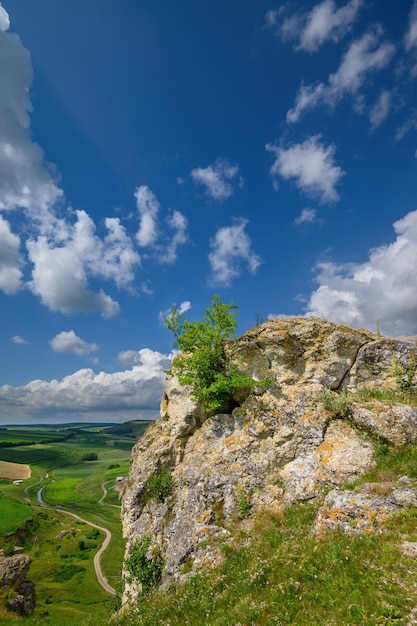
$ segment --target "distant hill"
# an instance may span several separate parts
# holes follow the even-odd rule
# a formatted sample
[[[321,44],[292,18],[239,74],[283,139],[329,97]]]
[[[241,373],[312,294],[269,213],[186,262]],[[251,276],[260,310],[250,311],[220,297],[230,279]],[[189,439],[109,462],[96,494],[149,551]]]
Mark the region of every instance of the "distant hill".
[[[150,424],[155,422],[152,420],[133,420],[121,424],[117,424],[103,429],[101,432],[105,434],[123,435],[129,437],[135,438],[136,439],[143,435],[146,430]]]

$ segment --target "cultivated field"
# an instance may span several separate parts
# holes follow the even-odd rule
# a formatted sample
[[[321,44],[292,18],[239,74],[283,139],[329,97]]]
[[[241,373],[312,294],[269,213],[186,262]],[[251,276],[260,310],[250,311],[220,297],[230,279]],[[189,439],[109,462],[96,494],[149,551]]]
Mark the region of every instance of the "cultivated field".
[[[25,624],[49,623],[54,626],[62,624],[82,624],[93,612],[95,616],[103,615],[102,624],[114,608],[114,599],[98,583],[93,560],[104,539],[104,533],[64,513],[68,511],[111,532],[112,538],[101,559],[101,569],[109,584],[120,594],[122,587],[121,571],[124,551],[120,515],[119,495],[116,489],[116,477],[128,475],[130,450],[150,423],[138,421],[112,427],[100,425],[67,425],[63,428],[41,426],[0,429],[0,548],[9,552],[11,546],[21,546],[32,559],[29,577],[36,585],[37,603],[34,616],[25,620]],[[23,479],[22,485],[13,485],[12,480]]]
[[[31,473],[30,466],[28,465],[10,462],[4,461],[0,461],[0,478],[4,478],[12,480],[23,480],[27,479],[31,477]]]

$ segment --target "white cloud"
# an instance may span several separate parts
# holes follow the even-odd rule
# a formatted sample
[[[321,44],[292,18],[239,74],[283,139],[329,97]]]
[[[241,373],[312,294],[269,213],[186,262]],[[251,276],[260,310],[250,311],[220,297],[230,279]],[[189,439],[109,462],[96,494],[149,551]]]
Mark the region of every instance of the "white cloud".
[[[211,251],[209,255],[209,260],[212,272],[211,281],[216,284],[227,286],[236,278],[241,274],[241,266],[243,262],[251,273],[255,273],[258,267],[261,263],[260,257],[251,250],[252,242],[245,230],[248,221],[242,218],[236,219],[232,226],[219,228],[210,242]]]
[[[163,377],[163,373],[170,367],[173,354],[165,355],[147,348],[145,348],[138,351],[132,350],[123,351],[119,353],[118,358],[121,363],[126,366],[130,366],[134,367],[137,374],[140,375],[143,380],[149,380],[156,376]]]
[[[166,318],[170,315],[172,311],[172,307],[170,308],[159,312],[158,317],[159,323],[163,326],[167,325],[166,324]],[[182,315],[192,308],[191,302],[189,301],[184,301],[178,306],[180,307],[176,307],[180,315]],[[172,305],[175,306],[177,305]]]
[[[344,6],[338,8],[334,0],[323,0],[309,12],[299,13],[283,20],[276,32],[284,41],[295,40],[295,49],[310,52],[314,52],[324,43],[328,41],[339,42],[344,35],[350,30],[363,3],[363,0],[351,0]],[[277,25],[280,11],[268,11],[266,15],[266,24],[272,27]]]
[[[19,37],[8,32],[9,18],[4,8],[0,6],[0,81],[1,87],[0,110],[0,209],[7,210],[22,208],[30,210],[32,214],[43,214],[62,195],[62,191],[57,187],[45,163],[43,153],[39,145],[32,142],[29,114],[32,109],[29,93],[33,75],[29,52],[23,46]]]
[[[21,287],[22,272],[21,268],[23,264],[23,259],[19,251],[20,245],[20,238],[11,232],[10,225],[0,214],[0,289],[4,291],[7,295],[15,294]]]
[[[6,31],[10,28],[10,23],[9,16],[5,9],[0,5],[0,31]]]
[[[56,335],[49,343],[51,347],[54,351],[59,352],[78,355],[79,356],[87,356],[96,351],[99,350],[99,346],[95,343],[88,343],[77,336],[73,330],[68,331],[63,331]]]
[[[287,112],[287,122],[295,124],[305,112],[323,104],[333,108],[347,95],[356,95],[370,73],[383,69],[388,65],[395,53],[394,45],[381,41],[383,33],[382,27],[377,26],[353,42],[344,56],[336,73],[330,75],[327,84],[323,83],[312,85],[302,85],[297,93],[295,107]]]
[[[144,247],[153,245],[156,241],[158,237],[157,223],[160,204],[155,195],[147,186],[139,186],[134,193],[136,199],[138,212],[140,217],[140,227],[136,237],[139,245]]]
[[[417,50],[417,0],[414,0],[414,4],[409,16],[409,22],[408,29],[405,36],[405,47],[408,52],[414,52],[414,57]],[[412,76],[417,76],[417,60],[411,70]]]
[[[26,340],[18,335],[16,335],[10,338],[10,340],[14,343],[20,345],[28,345],[30,342]]]
[[[412,131],[417,131],[417,109],[412,109],[407,120],[396,130],[395,138],[397,141],[403,139],[405,135]]]
[[[309,208],[303,208],[299,216],[294,220],[294,224],[298,225],[307,224],[311,224],[323,221],[317,217],[317,210]]]
[[[108,232],[103,240],[95,234],[95,225],[84,211],[76,211],[76,223],[72,224],[69,217],[59,218],[56,212],[56,204],[62,193],[53,180],[40,147],[32,141],[30,126],[32,69],[30,56],[17,35],[8,33],[9,21],[6,11],[0,7],[0,210],[23,209],[26,215],[25,232],[31,235],[26,243],[29,259],[33,264],[32,279],[29,285],[32,292],[40,296],[43,303],[53,310],[68,313],[79,311],[98,311],[106,317],[118,313],[119,304],[101,290],[95,292],[90,287],[90,277],[113,281],[118,287],[128,288],[133,284],[135,267],[139,264],[140,258],[133,248],[133,243],[118,219],[108,218],[104,221]],[[21,286],[23,258],[19,251],[20,241],[17,235],[12,234],[9,224],[0,215],[0,288],[8,294],[16,293]]]
[[[172,237],[167,237],[163,245],[158,247],[158,262],[163,263],[172,264],[176,261],[178,253],[178,246],[185,244],[188,240],[188,236],[187,232],[188,226],[188,219],[180,212],[176,210],[166,218],[167,224],[173,232]]]
[[[405,46],[407,50],[411,50],[413,48],[417,48],[417,0],[414,0],[414,4],[409,16],[409,22],[408,29],[405,36]]]
[[[149,248],[153,256],[158,263],[163,263],[172,264],[176,261],[178,253],[178,247],[188,241],[188,233],[187,235],[188,223],[187,218],[180,212],[176,210],[171,212],[165,220],[168,227],[171,232],[161,231],[158,224],[160,208],[160,204],[154,193],[146,186],[142,186],[136,189],[135,195],[137,202],[137,206],[140,216],[140,227],[136,237],[140,246]]]
[[[0,387],[0,410],[2,414],[9,415],[12,422],[15,415],[18,419],[31,418],[54,421],[65,416],[69,419],[76,417],[87,419],[132,419],[144,412],[146,416],[157,417],[165,375],[164,371],[169,367],[172,355],[167,355],[145,349],[138,351],[137,361],[130,370],[112,373],[101,372],[96,375],[92,369],[82,369],[58,381],[34,380],[20,388],[7,385]]]
[[[212,199],[218,201],[223,201],[233,195],[234,189],[232,183],[239,171],[239,167],[231,164],[227,159],[217,159],[215,163],[204,168],[199,167],[191,170],[190,174],[195,183],[204,185],[206,194]],[[240,178],[239,184],[243,183]]]
[[[75,225],[60,221],[59,241],[55,241],[53,237],[40,236],[27,242],[29,257],[34,265],[32,276],[31,288],[51,310],[66,313],[98,311],[105,317],[111,317],[119,312],[119,304],[101,290],[96,294],[88,288],[88,275],[115,281],[119,287],[126,287],[134,280],[134,268],[140,261],[139,255],[134,251],[132,242],[118,220],[114,218],[104,221],[109,232],[103,241],[95,235],[95,226],[90,217],[83,211],[77,211]]]
[[[372,128],[375,128],[381,125],[387,117],[389,113],[391,102],[391,94],[387,90],[383,90],[380,94],[378,99],[375,104],[370,111],[369,116]]]
[[[192,308],[190,301],[183,301],[180,305],[178,309],[181,315],[188,311]]]
[[[335,145],[325,146],[320,140],[320,135],[310,137],[300,144],[292,144],[287,148],[283,148],[274,144],[267,144],[266,149],[275,154],[276,159],[270,170],[273,177],[281,177],[286,180],[295,179],[297,187],[305,194],[317,199],[322,203],[336,202],[339,198],[336,188],[344,174],[343,170],[334,163]]]
[[[318,273],[317,280],[319,287],[311,294],[307,314],[322,317],[356,327],[365,327],[375,330],[379,321],[382,331],[391,335],[406,334],[413,334],[417,332],[417,274],[415,270],[417,266],[417,210],[408,214],[393,224],[397,237],[393,243],[383,245],[370,251],[368,260],[362,264],[350,263],[338,265],[330,262],[319,264],[317,268]]]

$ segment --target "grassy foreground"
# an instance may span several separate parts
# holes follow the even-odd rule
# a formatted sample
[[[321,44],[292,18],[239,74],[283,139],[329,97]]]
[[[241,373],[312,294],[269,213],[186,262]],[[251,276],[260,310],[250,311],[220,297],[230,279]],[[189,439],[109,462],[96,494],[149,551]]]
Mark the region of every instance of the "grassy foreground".
[[[320,503],[305,503],[290,508],[283,514],[262,513],[255,518],[251,527],[238,529],[234,546],[221,545],[226,560],[215,569],[196,575],[182,586],[163,592],[154,592],[142,597],[137,608],[114,622],[119,626],[134,624],[145,626],[169,625],[174,626],[234,626],[297,625],[348,626],[410,624],[410,616],[417,605],[417,570],[414,559],[404,555],[399,548],[402,541],[417,541],[417,507],[410,508],[388,523],[386,532],[349,537],[340,533],[328,533],[319,539],[312,536],[311,527]],[[360,482],[394,480],[405,474],[417,478],[417,447],[410,446],[401,450],[378,445],[378,466]]]

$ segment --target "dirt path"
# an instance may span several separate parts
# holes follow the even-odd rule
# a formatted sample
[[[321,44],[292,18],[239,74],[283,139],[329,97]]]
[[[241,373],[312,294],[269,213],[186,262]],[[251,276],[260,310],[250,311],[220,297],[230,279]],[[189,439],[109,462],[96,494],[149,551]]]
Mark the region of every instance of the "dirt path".
[[[96,576],[99,583],[108,594],[115,596],[117,591],[109,584],[107,579],[104,575],[101,568],[101,556],[108,546],[112,538],[112,534],[107,528],[98,525],[83,518],[76,514],[59,507],[57,508],[47,505],[42,498],[42,492],[45,486],[45,485],[39,489],[37,495],[39,503],[49,509],[54,508],[57,512],[69,515],[78,520],[105,533],[105,538],[102,545],[95,555],[94,558],[94,567]]]
[[[107,483],[102,483],[100,487],[103,493],[102,497],[98,500],[98,504],[102,505],[103,506],[108,506],[120,509],[120,505],[113,504],[104,502],[104,500],[106,497],[108,492],[105,486],[106,484],[115,482],[112,480],[110,481],[105,482]]]
[[[108,582],[102,571],[100,560],[103,553],[110,543],[112,536],[111,532],[106,528],[89,521],[69,511],[59,508],[55,511],[69,515],[78,520],[105,533],[106,536],[101,547],[94,556],[94,568],[99,583],[107,593],[114,596],[116,595],[116,591]]]

